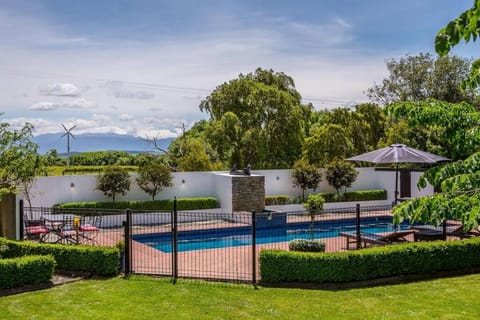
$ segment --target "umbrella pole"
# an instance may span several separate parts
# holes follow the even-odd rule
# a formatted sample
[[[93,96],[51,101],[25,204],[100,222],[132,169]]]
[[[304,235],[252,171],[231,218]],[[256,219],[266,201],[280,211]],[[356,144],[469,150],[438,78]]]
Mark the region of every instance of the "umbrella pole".
[[[396,205],[398,200],[398,163],[396,164],[395,181],[395,189],[394,194],[395,192],[394,201],[394,205]]]

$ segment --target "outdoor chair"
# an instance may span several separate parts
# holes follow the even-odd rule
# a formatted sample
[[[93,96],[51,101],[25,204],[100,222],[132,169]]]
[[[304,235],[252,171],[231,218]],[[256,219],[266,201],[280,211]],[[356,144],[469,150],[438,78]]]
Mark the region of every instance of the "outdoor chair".
[[[443,226],[436,227],[432,225],[419,225],[417,226],[412,226],[411,229],[417,230],[415,236],[415,240],[438,240],[443,239]],[[457,237],[461,239],[474,237],[476,236],[480,236],[480,231],[476,229],[468,230],[470,231],[465,231],[462,225],[454,225],[452,226],[447,226],[446,231],[446,236]]]
[[[405,237],[416,232],[413,230],[398,230],[400,231],[395,231],[384,234],[370,233],[364,232],[360,232],[360,242],[363,243],[363,247],[367,247],[367,244],[376,245],[385,245],[402,242],[406,242],[407,240]],[[346,237],[347,250],[350,249],[350,244],[357,244],[357,232],[339,232],[339,236]]]
[[[24,239],[27,240],[32,240],[42,242],[44,242],[46,236],[49,234],[50,230],[45,227],[40,221],[29,219],[27,215],[24,215]]]
[[[84,240],[93,244],[98,244],[97,239],[97,237],[100,231],[102,219],[102,216],[93,216],[95,217],[90,217],[86,218],[85,223],[80,226],[80,230],[82,233],[83,240]]]

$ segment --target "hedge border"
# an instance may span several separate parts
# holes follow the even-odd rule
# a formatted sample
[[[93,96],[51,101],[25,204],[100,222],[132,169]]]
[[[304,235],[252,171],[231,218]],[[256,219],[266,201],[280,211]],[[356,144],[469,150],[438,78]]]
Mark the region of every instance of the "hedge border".
[[[164,199],[166,200],[143,201],[118,201],[114,202],[110,201],[90,202],[72,202],[62,203],[54,205],[55,208],[63,208],[67,209],[72,208],[81,208],[112,209],[125,210],[123,209],[142,210],[148,210],[169,211],[173,210],[173,199]],[[177,210],[197,210],[218,208],[219,207],[217,199],[212,197],[205,197],[203,198],[183,198],[177,199]]]
[[[27,256],[14,258],[0,259],[0,289],[8,289],[20,287],[26,285],[34,285],[49,282],[52,278],[56,262],[53,256],[49,255],[45,256],[37,255]]]
[[[0,246],[4,245],[7,248],[2,250],[2,256],[5,258],[11,258],[35,255],[49,255],[53,256],[56,262],[56,266],[55,271],[69,273],[73,272],[86,273],[98,276],[112,276],[118,274],[119,270],[119,262],[120,254],[118,249],[113,247],[107,247],[80,245],[42,244],[25,241],[16,241],[0,238]]]
[[[466,240],[410,243],[363,249],[357,251],[330,253],[317,253],[293,252],[278,250],[262,250],[260,254],[260,271],[262,282],[269,283],[289,282],[312,283],[332,283],[370,280],[395,276],[418,274],[429,274],[446,271],[476,268],[480,267],[480,237]]]

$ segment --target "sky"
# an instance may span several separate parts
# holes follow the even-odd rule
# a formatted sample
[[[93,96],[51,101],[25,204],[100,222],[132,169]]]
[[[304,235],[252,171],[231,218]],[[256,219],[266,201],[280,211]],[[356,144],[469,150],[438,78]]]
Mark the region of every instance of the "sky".
[[[188,128],[200,119],[208,119],[208,114],[201,112],[198,106],[218,85],[253,71],[258,67],[286,73],[292,77],[304,103],[312,103],[316,109],[350,106],[369,100],[364,92],[387,76],[385,61],[423,52],[434,53],[433,43],[435,34],[451,20],[473,5],[473,0],[363,0],[174,0],[101,0],[66,1],[62,0],[0,0],[0,106],[1,118],[15,127],[21,127],[27,121],[35,126],[34,134],[61,133],[63,129],[60,124],[76,127],[73,133],[109,133],[128,134],[145,138],[177,137],[183,124]],[[452,52],[467,58],[475,57],[476,44],[461,45]]]

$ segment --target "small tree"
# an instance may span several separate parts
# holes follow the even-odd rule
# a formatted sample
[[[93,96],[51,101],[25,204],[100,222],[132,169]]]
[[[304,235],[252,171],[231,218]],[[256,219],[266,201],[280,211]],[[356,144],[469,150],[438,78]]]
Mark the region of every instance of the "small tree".
[[[130,183],[129,174],[127,170],[117,167],[109,166],[105,168],[102,174],[98,175],[97,180],[97,184],[96,189],[101,191],[108,197],[112,197],[113,203],[117,194],[125,195],[130,188]]]
[[[307,201],[303,205],[307,210],[310,216],[311,220],[309,229],[310,235],[310,239],[314,239],[314,227],[315,215],[319,214],[323,210],[325,201],[324,197],[320,194],[310,194],[307,199]]]
[[[305,189],[312,189],[315,191],[322,178],[322,174],[319,168],[315,167],[314,165],[310,165],[307,161],[303,160],[297,160],[294,165],[292,171],[292,176],[294,180],[295,185],[300,187],[302,190],[302,201],[305,201]]]
[[[152,158],[150,158],[150,161],[145,162],[139,167],[138,176],[136,179],[136,182],[142,190],[151,196],[154,201],[156,196],[164,187],[168,187],[172,185],[171,181],[172,179],[169,168],[167,166]]]
[[[327,174],[326,178],[328,182],[332,187],[336,189],[337,194],[338,196],[340,188],[345,187],[345,189],[351,186],[358,176],[358,172],[355,168],[353,164],[340,160],[332,162],[326,166],[326,174]]]

